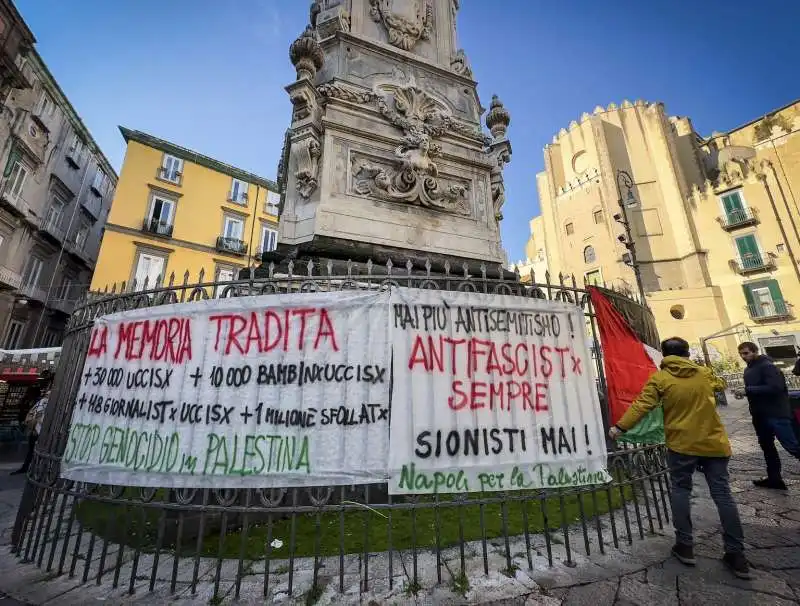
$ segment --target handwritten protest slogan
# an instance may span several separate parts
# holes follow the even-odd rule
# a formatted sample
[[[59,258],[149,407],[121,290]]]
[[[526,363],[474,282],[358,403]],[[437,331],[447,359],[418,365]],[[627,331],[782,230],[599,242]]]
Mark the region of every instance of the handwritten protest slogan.
[[[442,493],[564,487],[607,482],[604,432],[581,310],[574,305],[512,296],[399,288],[392,291],[391,306],[393,368],[392,418],[389,459],[390,493]]]
[[[227,488],[356,484],[383,481],[387,477],[390,383],[389,292],[306,293],[212,300],[129,311],[103,317],[94,323],[62,464],[62,477],[78,481],[140,486]]]

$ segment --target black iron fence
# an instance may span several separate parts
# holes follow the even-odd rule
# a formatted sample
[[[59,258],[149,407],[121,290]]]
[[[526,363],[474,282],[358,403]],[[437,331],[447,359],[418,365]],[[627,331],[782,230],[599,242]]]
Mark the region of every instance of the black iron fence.
[[[88,583],[107,584],[132,591],[210,592],[214,599],[255,593],[269,598],[304,595],[308,600],[326,591],[353,592],[390,591],[400,583],[411,593],[429,584],[446,582],[463,591],[472,575],[499,570],[512,576],[516,570],[561,561],[573,566],[579,553],[601,553],[662,529],[669,520],[666,462],[661,445],[609,451],[610,484],[573,488],[423,496],[389,496],[386,484],[345,487],[216,490],[206,489],[135,488],[78,483],[61,478],[59,470],[94,318],[118,311],[210,298],[355,289],[382,289],[391,285],[512,295],[571,302],[582,308],[593,353],[593,370],[604,403],[605,382],[594,312],[588,292],[572,278],[524,285],[517,280],[489,279],[485,267],[477,277],[465,271],[434,274],[427,268],[366,264],[334,275],[333,265],[304,264],[296,269],[291,262],[283,272],[267,267],[263,276],[225,283],[192,282],[188,274],[177,284],[175,274],[155,286],[130,284],[92,295],[71,317],[44,427],[14,529],[13,546],[20,558],[56,575],[67,574]],[[607,295],[651,345],[657,337],[652,316],[645,307],[609,289]]]

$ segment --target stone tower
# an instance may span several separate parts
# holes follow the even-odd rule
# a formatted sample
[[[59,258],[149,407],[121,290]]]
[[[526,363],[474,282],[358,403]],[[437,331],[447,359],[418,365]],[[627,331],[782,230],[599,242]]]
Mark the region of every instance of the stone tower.
[[[484,121],[492,136],[482,132],[480,118],[483,111],[468,60],[457,44],[456,23],[460,0],[315,0],[310,9],[310,24],[290,48],[289,55],[298,78],[286,88],[293,106],[292,122],[286,136],[278,178],[282,189],[279,248],[274,255],[265,255],[264,262],[291,258],[366,261],[430,261],[434,267],[488,264],[494,273],[504,260],[499,231],[504,194],[502,167],[510,160],[511,146],[505,134],[511,118],[496,96]]]

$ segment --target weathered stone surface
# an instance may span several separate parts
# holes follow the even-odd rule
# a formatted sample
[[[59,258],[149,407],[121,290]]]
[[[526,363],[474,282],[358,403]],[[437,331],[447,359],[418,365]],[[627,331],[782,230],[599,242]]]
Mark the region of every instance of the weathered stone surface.
[[[603,581],[570,588],[563,598],[562,606],[596,606],[604,604],[613,604],[620,583],[616,580],[610,581]]]
[[[707,583],[703,578],[684,576],[678,579],[678,592],[681,604],[689,606],[749,605],[758,606],[792,606],[798,603],[792,599],[786,599],[773,595],[746,590],[722,584]]]
[[[765,570],[776,569],[774,570],[800,568],[800,548],[796,547],[781,547],[770,549],[760,549],[752,550],[747,553],[747,558],[752,565]]]
[[[678,597],[675,587],[669,588],[640,581],[632,577],[623,577],[620,582],[618,597],[621,600],[627,600],[634,604],[645,604],[648,606],[678,606]]]

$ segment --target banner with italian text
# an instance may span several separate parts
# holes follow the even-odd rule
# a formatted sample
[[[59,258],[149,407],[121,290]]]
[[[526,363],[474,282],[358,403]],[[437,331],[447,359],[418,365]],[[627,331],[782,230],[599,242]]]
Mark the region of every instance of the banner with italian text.
[[[442,493],[552,488],[609,482],[603,423],[582,310],[572,304],[506,295],[397,288],[392,290],[391,321],[393,356],[392,415],[389,458],[390,494]]]
[[[389,291],[304,293],[209,300],[126,311],[99,318],[93,328],[62,463],[62,476],[71,480],[133,486],[232,488],[361,484],[387,480],[390,376]]]

